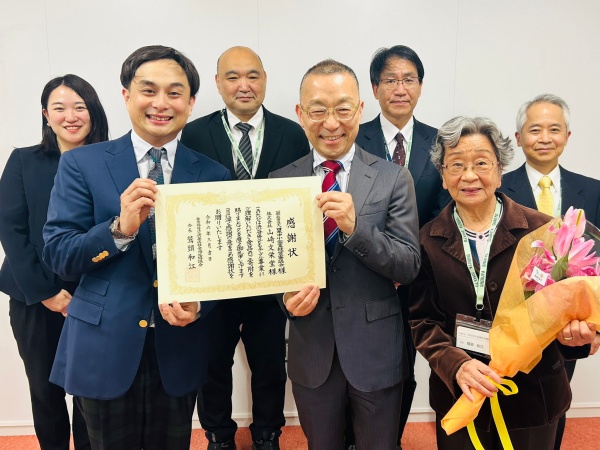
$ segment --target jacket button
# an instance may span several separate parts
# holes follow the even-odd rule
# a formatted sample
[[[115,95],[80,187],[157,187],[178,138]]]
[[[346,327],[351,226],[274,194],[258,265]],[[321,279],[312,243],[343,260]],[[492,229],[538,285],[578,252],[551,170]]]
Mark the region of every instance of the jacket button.
[[[97,257],[93,257],[92,260],[94,263],[98,262],[98,258]]]
[[[497,291],[498,287],[497,283],[493,282],[490,282],[488,285],[490,291],[493,292]]]
[[[154,288],[157,288],[158,286],[158,281],[156,280],[154,280],[153,285]]]
[[[330,271],[333,273],[336,273],[337,272],[337,268],[335,267],[331,267]]]
[[[142,320],[139,321],[139,326],[142,328],[146,328],[148,326],[148,322],[147,321],[142,319]]]

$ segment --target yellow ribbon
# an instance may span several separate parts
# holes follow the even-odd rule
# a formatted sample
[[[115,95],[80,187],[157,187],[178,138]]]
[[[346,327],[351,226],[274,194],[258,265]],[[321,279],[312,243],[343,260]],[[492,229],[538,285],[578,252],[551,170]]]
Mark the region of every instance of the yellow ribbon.
[[[508,433],[499,404],[498,398],[496,394],[490,399],[492,413],[495,425],[504,450],[514,450],[513,446]],[[502,383],[499,384],[489,379],[505,396],[513,395],[518,393],[518,388],[512,380],[502,379]],[[467,426],[469,436],[476,450],[485,450],[478,437],[473,420]]]

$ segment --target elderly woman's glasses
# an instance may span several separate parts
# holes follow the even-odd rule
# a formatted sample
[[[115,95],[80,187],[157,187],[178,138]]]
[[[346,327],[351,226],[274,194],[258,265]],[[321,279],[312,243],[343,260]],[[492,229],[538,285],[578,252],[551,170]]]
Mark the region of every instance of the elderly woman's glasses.
[[[479,159],[471,163],[465,164],[465,163],[458,161],[447,164],[442,166],[447,172],[453,175],[458,175],[462,174],[467,171],[467,169],[470,165],[474,173],[481,174],[486,173],[492,170],[493,167],[499,163],[488,159]]]
[[[355,115],[360,105],[353,106],[351,105],[340,105],[333,108],[329,108],[317,106],[311,107],[306,109],[302,106],[301,108],[308,116],[311,121],[319,123],[326,121],[331,113],[339,121],[347,121],[352,119]]]

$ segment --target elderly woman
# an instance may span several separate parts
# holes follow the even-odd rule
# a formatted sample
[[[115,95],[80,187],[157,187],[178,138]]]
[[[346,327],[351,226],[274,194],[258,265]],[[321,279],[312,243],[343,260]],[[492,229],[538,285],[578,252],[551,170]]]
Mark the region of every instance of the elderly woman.
[[[35,430],[41,449],[69,450],[70,426],[64,390],[48,381],[68,305],[77,282],[59,279],[42,261],[42,229],[46,219],[50,195],[61,154],[81,145],[108,140],[108,125],[106,115],[94,88],[80,77],[71,74],[49,80],[41,94],[42,142],[32,147],[15,149],[10,155],[0,181],[0,239],[6,256],[0,271],[0,290],[10,296],[9,310],[11,326],[28,378]],[[73,416],[73,430],[75,450],[89,449],[90,445],[85,422],[79,409],[75,406]]]
[[[463,392],[472,401],[471,388],[489,397],[498,390],[490,380],[500,383],[500,377],[488,365],[485,342],[518,241],[528,233],[548,222],[550,217],[517,204],[495,190],[501,185],[501,173],[512,157],[513,150],[508,138],[504,138],[494,123],[485,118],[455,117],[440,128],[430,157],[442,176],[444,188],[448,190],[453,200],[435,219],[424,226],[420,232],[422,264],[419,276],[410,286],[410,323],[417,350],[427,359],[432,370],[430,377],[430,403],[436,414],[437,441],[439,449],[473,449],[466,427],[448,437],[441,427],[440,421]],[[564,366],[564,360],[586,356],[595,333],[595,326],[575,321],[565,327],[554,342],[544,351],[542,359],[529,374],[519,373],[513,378],[519,388],[519,394],[511,396],[499,396],[500,405],[515,449],[553,449],[557,419],[569,408],[571,393]],[[485,403],[474,423],[485,450],[502,448],[491,417],[489,402]]]

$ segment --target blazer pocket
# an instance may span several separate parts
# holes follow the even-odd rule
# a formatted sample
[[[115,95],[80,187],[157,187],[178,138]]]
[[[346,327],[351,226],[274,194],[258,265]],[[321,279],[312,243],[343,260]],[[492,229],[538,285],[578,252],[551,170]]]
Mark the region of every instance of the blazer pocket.
[[[382,299],[368,302],[365,304],[367,320],[369,322],[400,313],[400,305],[399,300],[397,294],[393,294],[395,295]]]
[[[386,200],[382,199],[382,200],[371,203],[365,203],[361,209],[359,215],[361,216],[365,216],[379,213],[383,211],[387,213],[387,204]]]
[[[68,315],[90,324],[94,325],[98,325],[100,321],[103,312],[104,306],[93,303],[83,300],[74,297],[67,308]]]

